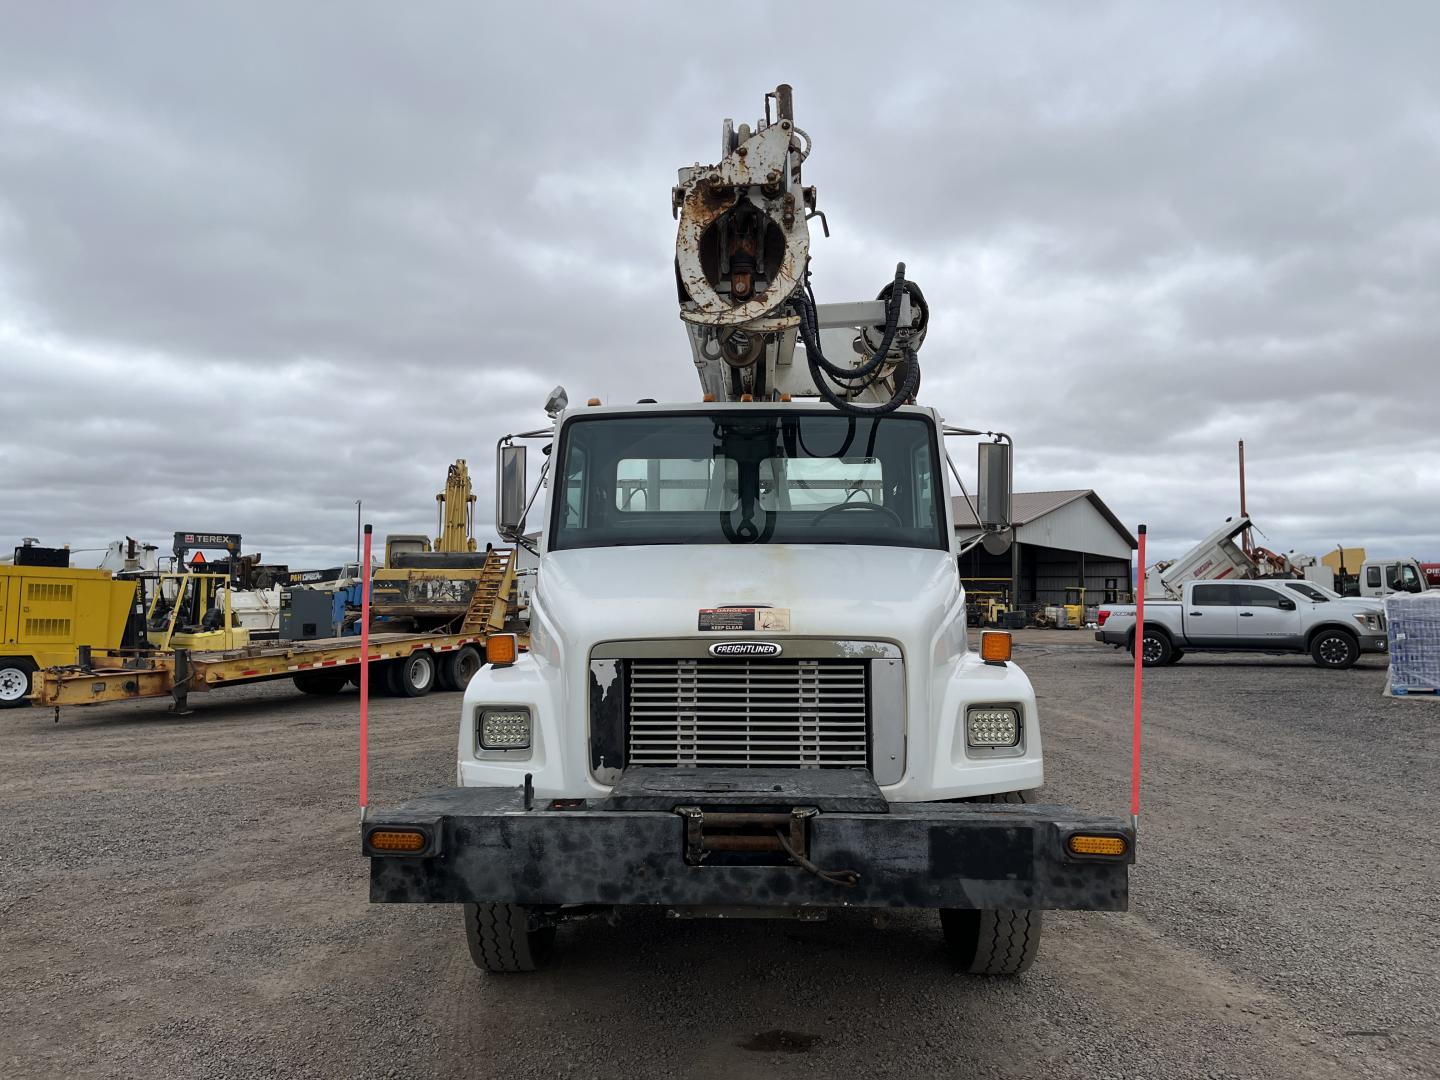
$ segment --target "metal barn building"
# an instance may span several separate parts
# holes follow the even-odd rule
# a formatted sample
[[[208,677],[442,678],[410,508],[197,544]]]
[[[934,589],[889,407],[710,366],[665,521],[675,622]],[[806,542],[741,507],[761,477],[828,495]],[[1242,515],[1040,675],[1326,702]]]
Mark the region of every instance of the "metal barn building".
[[[1092,489],[1014,493],[1012,507],[1017,541],[1003,555],[991,555],[978,546],[959,558],[961,575],[972,598],[990,595],[1026,607],[1080,602],[1077,590],[1083,587],[1086,606],[1125,600],[1131,591],[1132,552],[1138,547],[1135,538]],[[963,524],[976,521],[972,503],[961,497],[953,499],[957,536],[963,540],[974,538],[979,528]]]

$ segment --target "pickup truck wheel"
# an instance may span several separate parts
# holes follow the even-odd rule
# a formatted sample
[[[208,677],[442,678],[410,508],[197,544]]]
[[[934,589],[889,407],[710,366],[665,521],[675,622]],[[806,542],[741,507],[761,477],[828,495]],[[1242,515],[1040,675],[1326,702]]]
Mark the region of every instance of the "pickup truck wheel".
[[[1338,670],[1352,667],[1358,659],[1360,654],[1358,643],[1354,636],[1338,629],[1322,630],[1315,636],[1310,645],[1310,651],[1313,661],[1321,667]]]
[[[483,664],[483,658],[476,646],[466,645],[459,649],[440,658],[438,665],[437,680],[440,688],[444,690],[463,692]]]
[[[0,708],[15,708],[28,705],[32,686],[31,677],[34,667],[30,660],[23,658],[2,658],[0,662]]]
[[[472,959],[477,966],[494,973],[532,972],[546,966],[553,950],[556,928],[540,922],[529,907],[511,904],[464,904],[464,916],[467,942]]]
[[[958,968],[965,973],[987,975],[1016,975],[1028,969],[1037,955],[1043,923],[1042,912],[1038,910],[1010,909],[969,910],[964,909],[940,909],[940,917],[948,953]]]
[[[1162,632],[1147,630],[1144,635],[1143,644],[1142,662],[1145,667],[1160,666],[1170,663],[1174,650],[1173,646],[1169,638]]]
[[[1185,654],[1184,650],[1172,647],[1172,654],[1167,662],[1172,665],[1179,662],[1183,658]]]
[[[293,677],[294,684],[301,692],[314,695],[327,696],[338,694],[347,685],[348,677],[345,673],[319,672],[307,672],[298,674]]]
[[[426,651],[418,651],[405,658],[395,661],[390,680],[390,688],[397,696],[408,697],[419,697],[429,693],[435,684],[436,665],[433,654]]]

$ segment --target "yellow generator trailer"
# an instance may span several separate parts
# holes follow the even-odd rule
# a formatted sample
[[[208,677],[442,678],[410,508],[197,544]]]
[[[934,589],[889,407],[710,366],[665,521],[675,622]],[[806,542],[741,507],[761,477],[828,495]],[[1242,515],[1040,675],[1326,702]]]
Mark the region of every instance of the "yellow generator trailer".
[[[28,704],[33,673],[39,669],[76,663],[81,645],[100,650],[120,648],[137,587],[133,580],[114,580],[106,570],[75,569],[62,566],[0,565],[0,709]]]

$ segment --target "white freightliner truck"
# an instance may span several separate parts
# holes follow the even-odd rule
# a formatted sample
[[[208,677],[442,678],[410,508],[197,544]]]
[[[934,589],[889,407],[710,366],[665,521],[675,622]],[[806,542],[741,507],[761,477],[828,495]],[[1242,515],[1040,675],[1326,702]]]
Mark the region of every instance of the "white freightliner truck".
[[[1043,908],[1125,910],[1134,840],[1131,822],[1027,801],[1044,780],[1035,692],[1009,656],[1009,635],[987,635],[979,655],[969,647],[954,528],[946,436],[980,437],[982,542],[1002,551],[1009,522],[1009,438],[946,426],[936,411],[913,404],[928,308],[901,270],[875,301],[817,306],[808,286],[808,227],[816,198],[799,180],[811,140],[794,123],[789,86],[778,87],[756,126],[724,124],[721,163],[682,169],[674,194],[680,307],[704,395],[698,403],[568,407],[559,390],[547,404],[552,426],[500,440],[497,515],[502,536],[523,543],[526,510],[525,439],[543,440],[548,496],[529,611],[528,649],[505,658],[502,637],[464,696],[455,787],[368,814],[361,825],[373,901],[459,903],[473,960],[490,971],[533,970],[547,959],[560,921],[629,906],[660,906],[679,917],[820,917],[829,908],[936,908],[950,954],[964,971],[1011,975],[1035,958]]]

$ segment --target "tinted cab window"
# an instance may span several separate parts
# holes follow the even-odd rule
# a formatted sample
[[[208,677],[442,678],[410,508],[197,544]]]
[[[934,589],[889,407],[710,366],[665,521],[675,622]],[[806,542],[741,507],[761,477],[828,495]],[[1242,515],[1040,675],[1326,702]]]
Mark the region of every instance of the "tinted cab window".
[[[1226,584],[1207,584],[1195,586],[1192,597],[1195,606],[1234,606],[1236,602],[1233,596],[1234,586]]]

